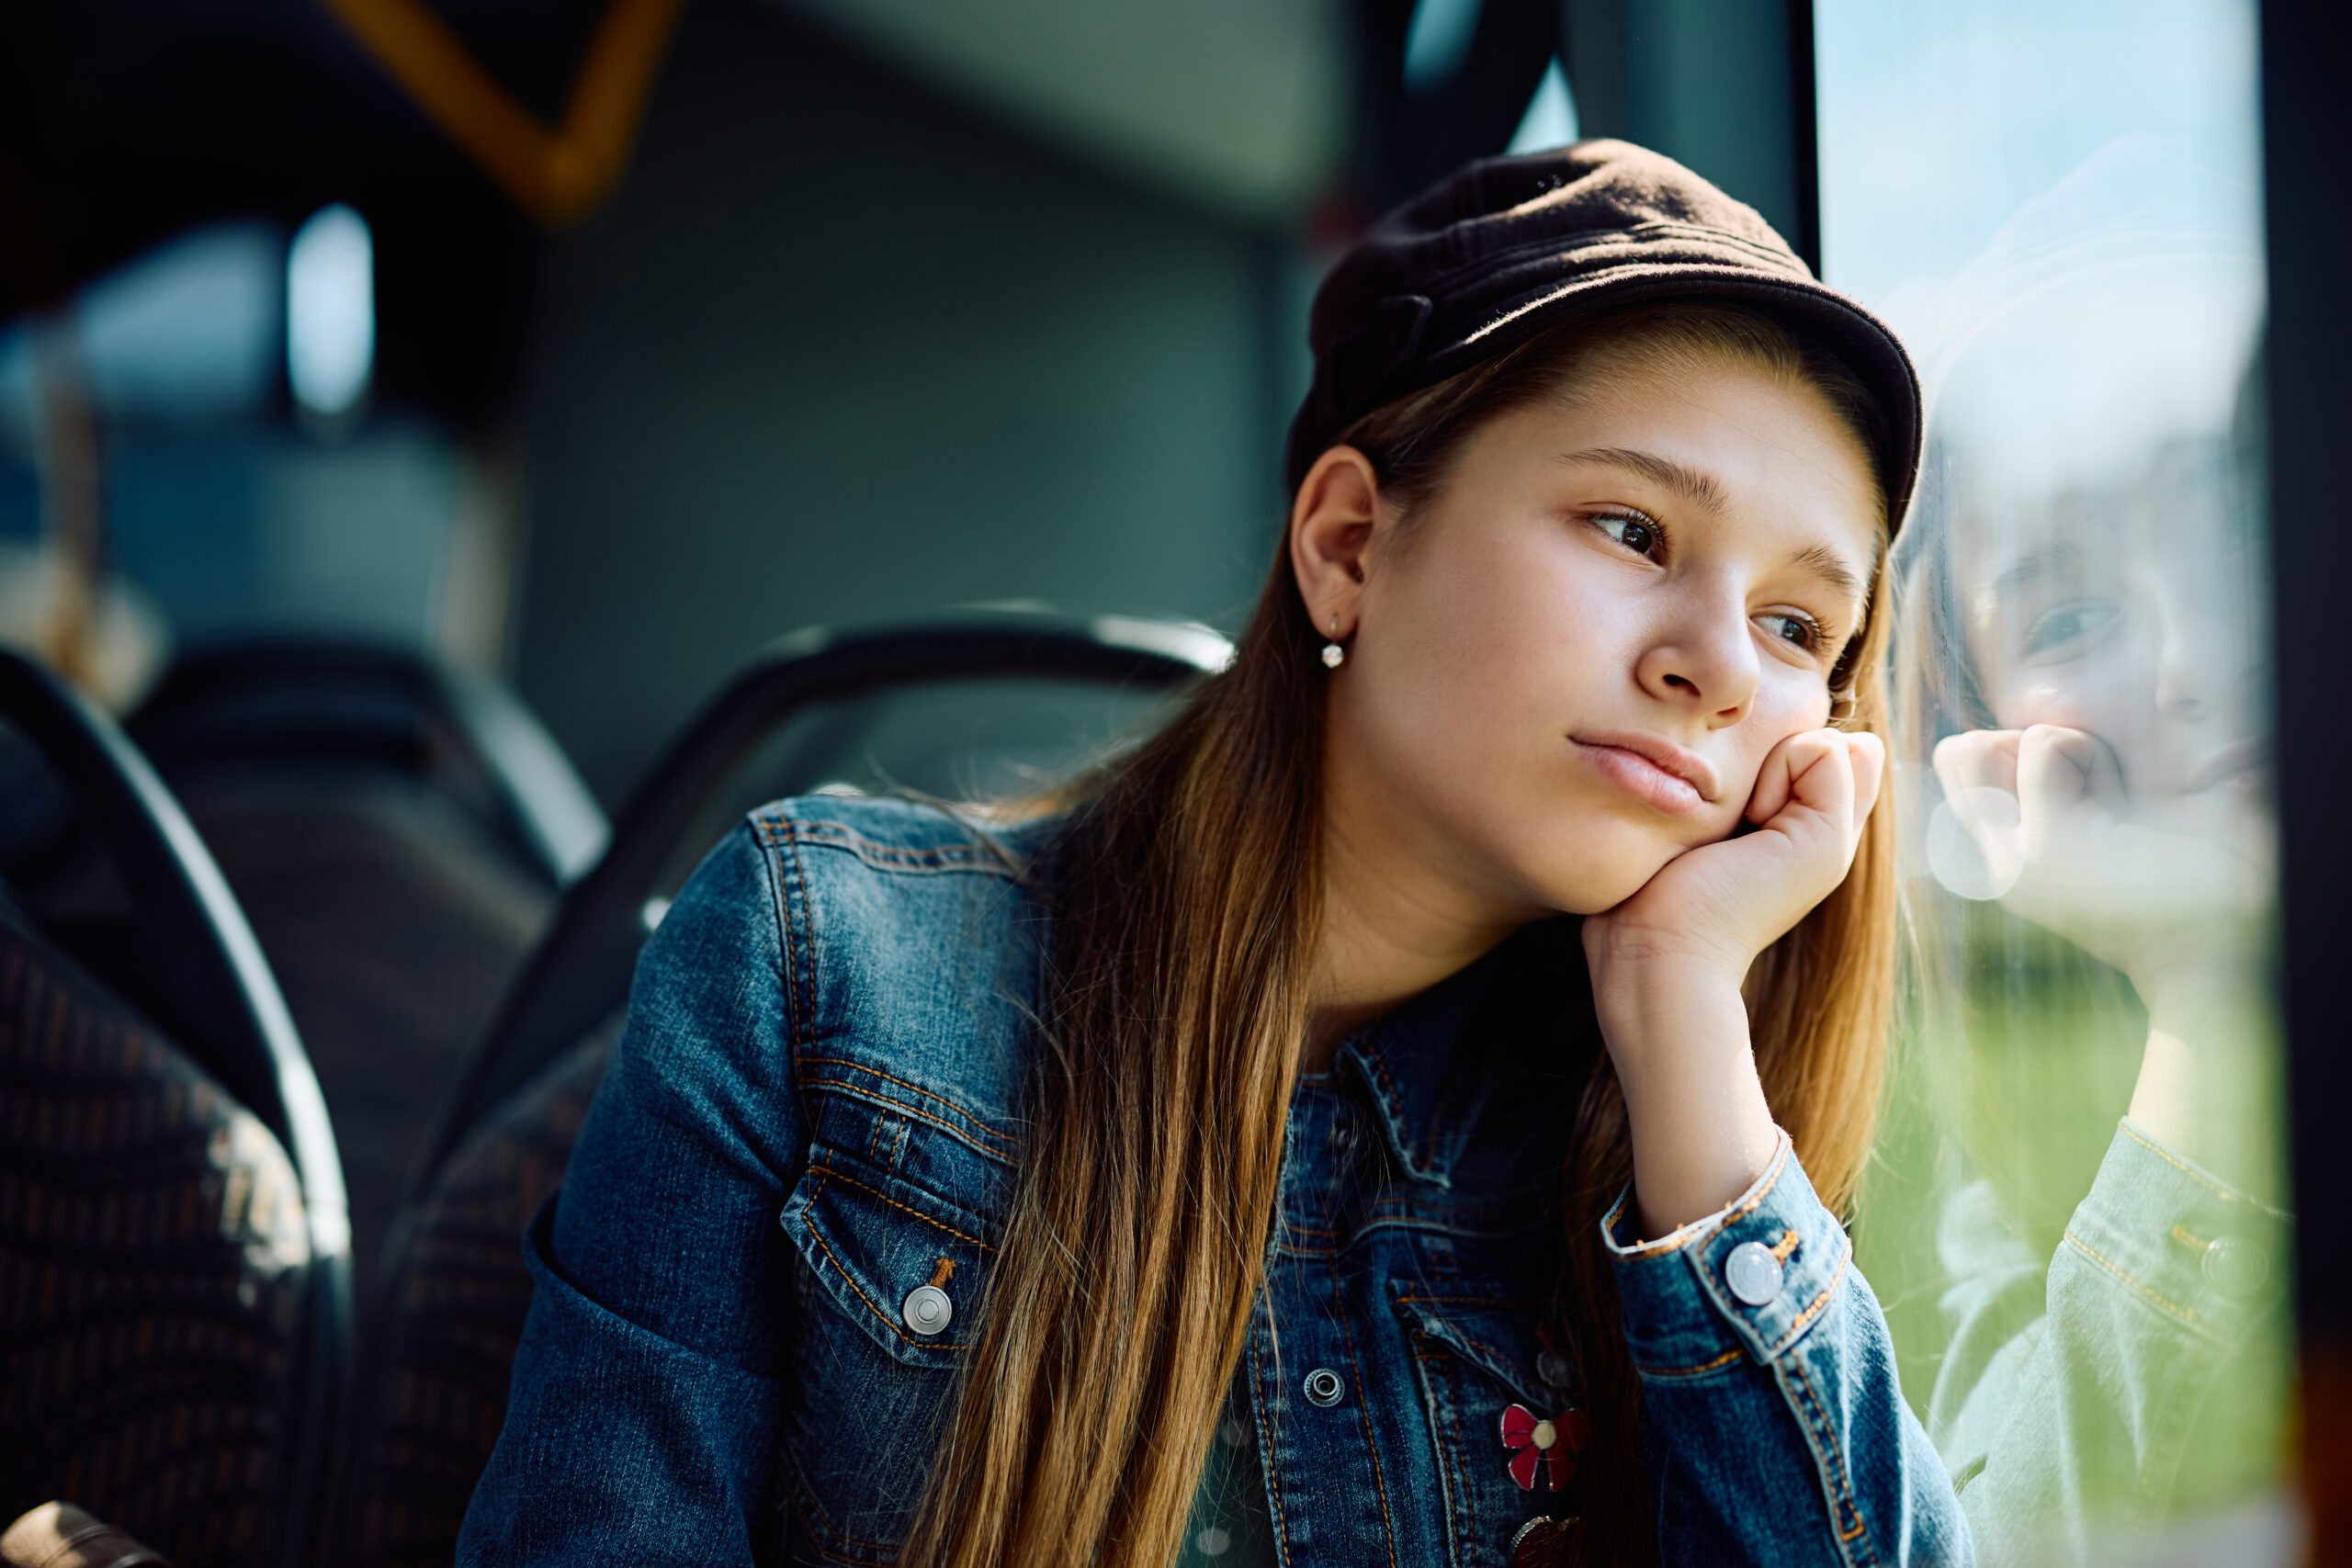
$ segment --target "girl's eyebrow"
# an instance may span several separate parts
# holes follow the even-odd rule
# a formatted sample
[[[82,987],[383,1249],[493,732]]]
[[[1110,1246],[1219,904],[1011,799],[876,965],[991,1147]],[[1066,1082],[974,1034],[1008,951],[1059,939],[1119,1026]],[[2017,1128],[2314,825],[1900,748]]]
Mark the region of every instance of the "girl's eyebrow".
[[[1634,472],[1658,484],[1699,509],[1718,513],[1725,502],[1721,488],[1705,473],[1672,459],[1636,449],[1611,447],[1581,450],[1562,455],[1556,460],[1564,464],[1608,466]],[[1867,585],[1834,547],[1817,542],[1796,553],[1790,563],[1797,570],[1818,579],[1831,591],[1843,595],[1849,603],[1859,604],[1867,598]]]
[[[2023,554],[1984,587],[1993,601],[2007,599],[2044,578],[2059,575],[2075,567],[2082,551],[2070,540],[2060,540],[2041,544]]]
[[[1826,544],[1815,543],[1798,552],[1792,559],[1792,567],[1816,578],[1831,590],[1845,596],[1849,603],[1860,604],[1867,597],[1866,585],[1837,551]]]
[[[1725,502],[1722,491],[1707,474],[1669,458],[1635,449],[1612,447],[1582,450],[1561,455],[1556,460],[1564,464],[1608,466],[1628,470],[1657,483],[1695,507],[1709,512],[1719,512]]]

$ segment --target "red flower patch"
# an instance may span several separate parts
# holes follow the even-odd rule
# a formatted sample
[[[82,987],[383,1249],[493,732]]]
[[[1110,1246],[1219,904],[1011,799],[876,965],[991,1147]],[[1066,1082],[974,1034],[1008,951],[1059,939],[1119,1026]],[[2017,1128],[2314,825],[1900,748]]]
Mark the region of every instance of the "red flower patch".
[[[1577,1458],[1587,1442],[1587,1422],[1582,1411],[1572,1408],[1555,1419],[1541,1419],[1523,1405],[1514,1403],[1507,1407],[1499,1418],[1502,1444],[1511,1452],[1509,1463],[1510,1477],[1524,1490],[1533,1491],[1540,1470],[1544,1474],[1550,1492],[1563,1490],[1577,1472]]]

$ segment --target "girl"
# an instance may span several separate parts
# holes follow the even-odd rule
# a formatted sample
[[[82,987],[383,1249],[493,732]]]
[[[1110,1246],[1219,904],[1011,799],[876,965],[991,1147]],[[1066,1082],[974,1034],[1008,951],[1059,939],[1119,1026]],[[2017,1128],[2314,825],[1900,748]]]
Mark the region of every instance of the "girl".
[[[1868,1142],[1883,1049],[1894,911],[1875,676],[1882,565],[1917,461],[1917,383],[1886,330],[1812,276],[1758,217],[1673,164],[1622,142],[1476,164],[1382,222],[1322,286],[1311,326],[1317,376],[1292,430],[1290,526],[1237,659],[1151,739],[1046,811],[997,832],[910,804],[815,798],[763,808],[709,857],[641,959],[627,1032],[560,1196],[526,1239],[537,1287],[501,1443],[467,1519],[465,1562],[763,1561],[978,1564],[1386,1563],[1963,1561],[1953,1494],[1897,1389],[1883,1320],[1838,1222]]]

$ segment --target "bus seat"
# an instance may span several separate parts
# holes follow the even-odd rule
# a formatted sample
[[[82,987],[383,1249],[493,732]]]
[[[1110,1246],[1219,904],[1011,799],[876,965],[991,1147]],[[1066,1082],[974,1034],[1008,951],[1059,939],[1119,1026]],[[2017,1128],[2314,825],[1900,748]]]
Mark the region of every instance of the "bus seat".
[[[263,1123],[174,1044],[13,917],[0,920],[0,1242],[6,1292],[0,1320],[0,1517],[63,1498],[122,1524],[181,1565],[279,1562],[293,1441],[298,1435],[303,1299],[311,1263],[299,1180],[285,1149]]]
[[[1010,612],[944,623],[846,633],[814,630],[783,639],[735,677],[687,726],[631,795],[599,864],[571,888],[445,1107],[422,1180],[394,1224],[358,1393],[352,1463],[334,1532],[351,1563],[381,1567],[450,1561],[467,1502],[496,1440],[531,1288],[518,1245],[525,1223],[556,1187],[624,1016],[629,978],[665,876],[700,850],[714,811],[747,758],[793,717],[821,703],[914,686],[1000,679],[1065,682],[1162,694],[1222,667],[1230,648],[1205,627]],[[821,780],[839,758],[800,755],[800,773],[770,782],[790,792]]]
[[[601,812],[538,722],[501,687],[404,651],[328,642],[278,640],[203,648],[174,666],[130,726],[180,797],[239,897],[278,977],[336,1119],[352,1207],[356,1298],[365,1309],[386,1227],[413,1174],[435,1109],[567,886],[601,853],[605,829]]]
[[[369,1359],[373,1398],[355,1440],[356,1462],[345,1562],[375,1568],[445,1568],[452,1560],[465,1510],[503,1423],[513,1359],[531,1299],[531,1281],[518,1257],[518,1236],[560,1179],[623,1020],[617,1012],[468,1133],[440,1168],[419,1204],[404,1248],[405,1263]]]
[[[109,721],[26,660],[0,652],[0,1517],[56,1500],[88,1508],[188,1567],[304,1562],[347,1364],[350,1239],[332,1131],[314,1079],[253,936],[193,829],[139,753]]]

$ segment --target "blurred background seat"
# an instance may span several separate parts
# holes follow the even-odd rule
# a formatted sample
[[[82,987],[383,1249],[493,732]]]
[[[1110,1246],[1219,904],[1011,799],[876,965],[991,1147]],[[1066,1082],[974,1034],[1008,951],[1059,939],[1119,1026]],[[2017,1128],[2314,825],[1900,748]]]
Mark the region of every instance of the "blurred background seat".
[[[890,786],[966,799],[1013,794],[1150,717],[1172,691],[1225,664],[1230,646],[1206,628],[1174,623],[1000,612],[927,626],[789,637],[741,672],[689,725],[629,798],[604,859],[571,890],[444,1109],[415,1196],[395,1225],[356,1407],[352,1470],[337,1531],[345,1562],[392,1568],[450,1562],[466,1506],[503,1421],[512,1360],[532,1293],[515,1238],[557,1186],[620,1026],[637,952],[694,864],[739,814],[759,801],[821,787],[847,791]]]
[[[422,1151],[433,1113],[565,887],[601,854],[606,829],[602,812],[535,716],[500,685],[400,649],[327,640],[276,638],[208,647],[177,661],[129,722],[131,732],[184,805],[251,921],[315,1066],[340,1141],[352,1212],[356,1298],[365,1311],[386,1225]]]
[[[317,1086],[264,960],[220,874],[172,796],[115,726],[26,660],[0,653],[0,1517],[62,1497],[125,1528],[183,1566],[304,1562],[313,1496],[340,1402],[349,1340],[349,1236],[334,1139]]]

